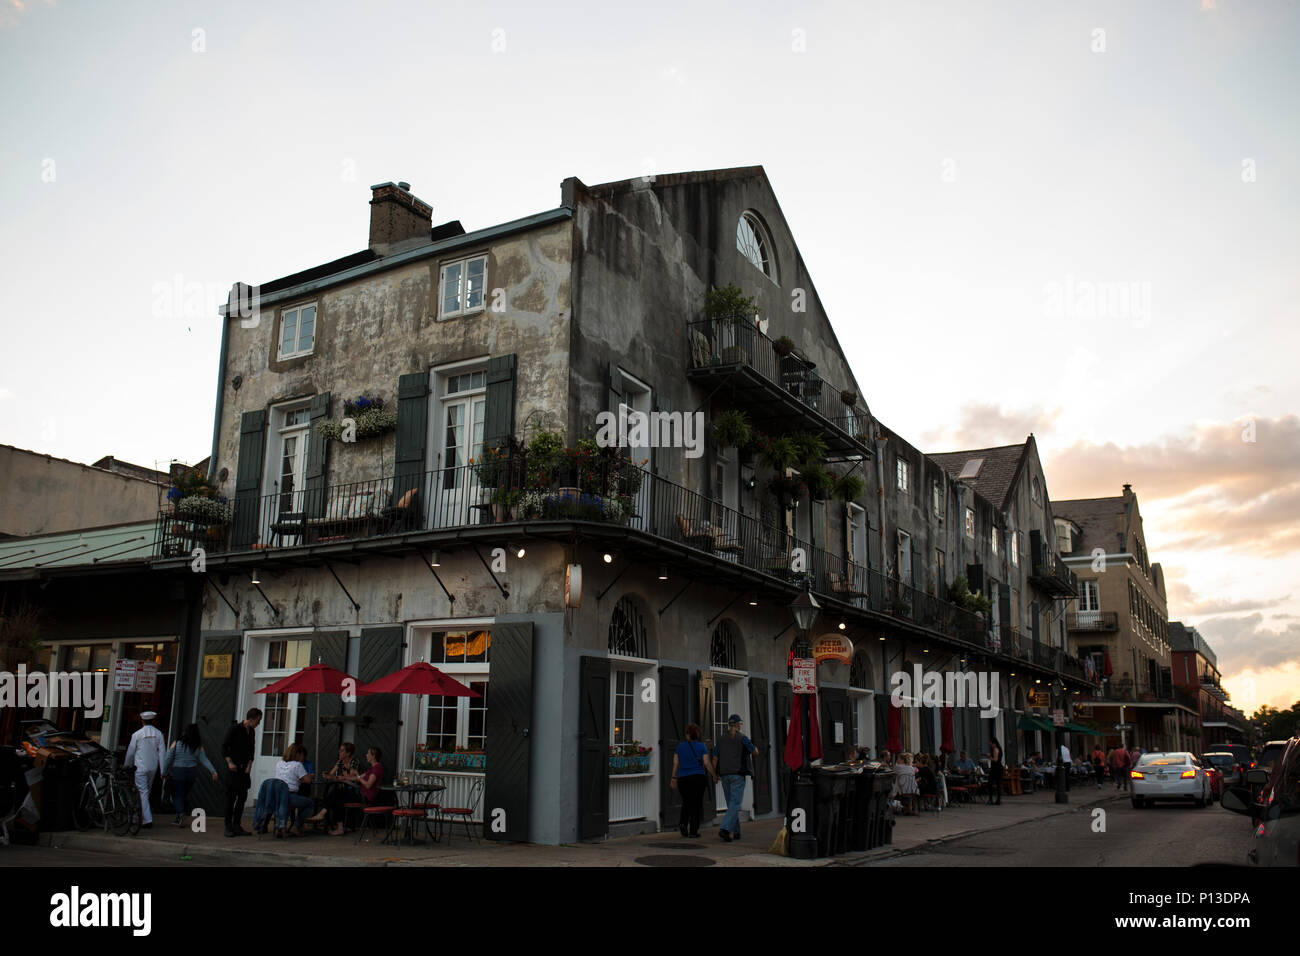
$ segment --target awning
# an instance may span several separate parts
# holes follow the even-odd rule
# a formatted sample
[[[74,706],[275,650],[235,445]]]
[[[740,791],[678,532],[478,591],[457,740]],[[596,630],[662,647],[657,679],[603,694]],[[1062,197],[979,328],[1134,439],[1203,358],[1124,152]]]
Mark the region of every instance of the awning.
[[[1019,730],[1030,731],[1038,730],[1042,731],[1051,732],[1055,730],[1051,720],[1041,717],[1029,715],[1022,715],[1019,719],[1017,726]]]
[[[1098,736],[1102,736],[1102,731],[1073,722],[1067,722],[1063,729],[1076,733]]]

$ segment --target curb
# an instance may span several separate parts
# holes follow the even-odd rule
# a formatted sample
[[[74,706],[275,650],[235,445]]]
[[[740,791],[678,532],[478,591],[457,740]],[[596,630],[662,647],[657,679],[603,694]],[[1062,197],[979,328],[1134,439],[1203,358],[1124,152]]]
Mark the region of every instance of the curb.
[[[59,831],[48,835],[41,840],[41,845],[53,849],[67,848],[116,855],[120,846],[127,845],[132,856],[174,862],[186,855],[206,861],[252,866],[289,866],[362,867],[388,865],[388,860],[371,860],[265,851],[254,848],[214,848],[206,844],[194,844],[135,837],[110,837],[75,831]]]

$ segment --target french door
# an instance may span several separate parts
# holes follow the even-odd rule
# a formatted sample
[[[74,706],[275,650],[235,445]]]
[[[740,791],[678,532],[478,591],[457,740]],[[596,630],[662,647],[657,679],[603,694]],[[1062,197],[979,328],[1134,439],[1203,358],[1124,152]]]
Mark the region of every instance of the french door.
[[[448,527],[473,523],[472,507],[483,503],[474,469],[469,466],[471,460],[478,461],[483,452],[486,393],[483,371],[448,376],[444,381],[444,392],[438,411],[437,443],[439,458],[439,468],[436,478],[436,509],[432,519],[435,527]]]

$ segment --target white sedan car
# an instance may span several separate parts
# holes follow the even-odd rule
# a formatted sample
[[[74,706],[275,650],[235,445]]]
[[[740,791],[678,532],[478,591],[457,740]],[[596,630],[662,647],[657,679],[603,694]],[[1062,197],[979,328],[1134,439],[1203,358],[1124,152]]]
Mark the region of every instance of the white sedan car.
[[[1186,752],[1144,753],[1131,772],[1130,788],[1133,808],[1140,808],[1157,800],[1191,800],[1197,808],[1208,806],[1212,801],[1211,781],[1209,775],[1192,754]]]

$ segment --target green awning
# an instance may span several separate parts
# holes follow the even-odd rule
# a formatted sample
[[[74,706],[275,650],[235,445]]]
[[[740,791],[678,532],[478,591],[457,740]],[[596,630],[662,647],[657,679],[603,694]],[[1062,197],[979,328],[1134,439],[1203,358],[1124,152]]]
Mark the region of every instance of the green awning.
[[[1064,729],[1076,733],[1098,736],[1102,735],[1102,732],[1096,729],[1073,722],[1067,722]]]
[[[1018,725],[1018,730],[1031,731],[1037,730],[1051,732],[1055,729],[1050,719],[1031,715],[1023,715],[1019,718]]]

